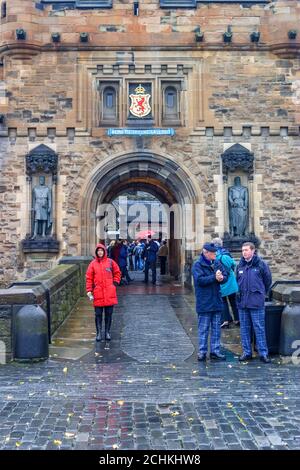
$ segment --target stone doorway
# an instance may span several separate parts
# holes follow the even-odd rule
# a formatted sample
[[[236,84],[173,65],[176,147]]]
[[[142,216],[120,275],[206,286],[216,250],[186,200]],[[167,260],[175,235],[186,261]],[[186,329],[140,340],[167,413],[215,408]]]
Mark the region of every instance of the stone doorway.
[[[202,200],[199,186],[190,173],[184,168],[171,159],[150,153],[142,152],[141,153],[127,154],[107,160],[96,169],[84,188],[81,213],[82,221],[81,255],[92,255],[96,243],[104,239],[98,235],[99,221],[100,217],[98,211],[99,205],[109,204],[119,195],[127,191],[144,191],[155,196],[160,202],[171,208],[169,222],[170,233],[169,248],[169,266],[170,274],[176,279],[183,283],[190,284],[190,272],[194,254],[197,252],[202,241],[200,235],[203,231],[202,212]],[[198,235],[195,243],[189,243],[190,231]]]

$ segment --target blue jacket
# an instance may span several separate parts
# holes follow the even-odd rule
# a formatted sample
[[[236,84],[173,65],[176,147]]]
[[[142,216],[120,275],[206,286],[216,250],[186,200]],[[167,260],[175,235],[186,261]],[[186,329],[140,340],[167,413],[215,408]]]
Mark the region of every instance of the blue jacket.
[[[119,255],[119,257],[118,264],[120,268],[123,268],[127,266],[127,265],[128,247],[126,245],[122,245]]]
[[[151,240],[149,244],[146,244],[144,253],[144,257],[148,263],[156,262],[158,249],[158,244],[153,240]]]
[[[266,294],[271,286],[272,282],[272,278],[270,270],[268,266],[261,258],[255,255],[249,263],[242,256],[237,269],[237,280],[239,288],[239,293],[237,296],[237,303],[239,308],[246,308],[259,309],[264,308],[265,298]]]
[[[212,264],[208,264],[202,253],[198,259],[194,264],[192,270],[194,281],[196,300],[196,310],[198,314],[220,312],[223,310],[223,304],[220,287],[220,283],[216,280],[215,275],[216,271],[220,270],[224,277],[223,284],[227,281],[228,276],[226,271],[220,262],[217,260]]]
[[[224,297],[238,292],[238,286],[234,271],[236,264],[234,260],[231,256],[228,251],[222,249],[218,250],[217,259],[222,263],[225,268],[227,272],[228,276],[227,282],[220,285],[221,293],[222,297]]]

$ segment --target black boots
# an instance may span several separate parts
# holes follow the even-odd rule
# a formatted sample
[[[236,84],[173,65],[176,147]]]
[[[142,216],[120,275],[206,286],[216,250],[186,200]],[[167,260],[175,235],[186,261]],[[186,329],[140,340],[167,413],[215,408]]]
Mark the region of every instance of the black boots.
[[[110,341],[111,340],[110,329],[111,331],[112,316],[112,312],[109,311],[108,313],[106,310],[105,315],[105,339],[106,341]]]
[[[96,334],[96,340],[97,342],[101,341],[102,337],[102,313],[100,314],[96,314],[95,316]]]
[[[105,307],[105,333],[103,337],[102,328],[102,317],[103,319],[102,307],[97,307],[95,308],[99,310],[98,311],[96,310],[95,318],[96,332],[96,341],[98,342],[104,339],[104,340],[109,341],[111,340],[110,329],[111,331],[112,317],[113,307]]]

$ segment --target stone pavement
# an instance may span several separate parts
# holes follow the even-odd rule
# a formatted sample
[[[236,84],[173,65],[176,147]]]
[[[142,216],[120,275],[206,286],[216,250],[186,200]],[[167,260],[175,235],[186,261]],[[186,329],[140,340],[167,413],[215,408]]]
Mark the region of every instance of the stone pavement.
[[[235,327],[222,332],[222,339],[228,362],[199,364],[196,359],[197,343],[197,329],[193,295],[178,285],[161,283],[155,287],[143,285],[140,273],[133,284],[118,288],[119,302],[114,314],[111,343],[95,343],[93,308],[86,299],[81,299],[70,317],[61,327],[53,340],[50,359],[43,363],[25,364],[13,363],[0,367],[0,449],[186,449],[300,449],[300,368],[274,357],[270,365],[261,364],[258,360],[241,364],[236,360],[239,353],[239,329]]]

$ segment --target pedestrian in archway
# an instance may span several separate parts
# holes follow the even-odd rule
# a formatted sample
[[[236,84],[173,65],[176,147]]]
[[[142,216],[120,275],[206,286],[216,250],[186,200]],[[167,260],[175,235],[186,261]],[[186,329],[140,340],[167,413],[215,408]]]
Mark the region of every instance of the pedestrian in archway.
[[[136,245],[134,249],[135,263],[135,270],[138,271],[138,270],[143,271],[144,267],[143,255],[144,253],[145,248],[145,244],[144,242],[139,240],[140,241],[136,241]]]
[[[160,273],[161,275],[165,275],[166,273],[166,266],[168,255],[168,251],[167,240],[164,240],[158,251],[158,255],[160,262]]]
[[[119,254],[118,264],[120,268],[122,275],[122,283],[129,284],[133,279],[130,278],[128,271],[127,262],[128,264],[128,244],[127,240],[122,240],[121,243],[121,248]]]
[[[152,239],[151,235],[149,235],[147,241],[144,252],[145,268],[145,277],[144,282],[148,284],[149,269],[151,269],[152,273],[152,284],[155,285],[156,283],[156,265],[158,248],[158,244]]]
[[[95,310],[96,337],[96,341],[103,339],[102,328],[103,309],[105,313],[105,330],[104,339],[108,341],[112,338],[110,333],[112,320],[113,308],[118,302],[116,290],[116,286],[119,285],[121,278],[121,273],[118,264],[107,256],[107,251],[105,246],[101,244],[98,244],[95,251],[96,258],[89,264],[86,275],[86,289],[88,297],[93,302]]]
[[[107,249],[107,254],[109,258],[113,259],[113,252],[116,244],[116,240],[112,240],[109,244],[108,248]]]
[[[198,261],[195,262],[192,269],[196,299],[196,309],[198,316],[199,349],[198,358],[199,361],[205,361],[207,357],[208,347],[208,339],[209,331],[211,328],[210,350],[210,358],[216,360],[226,360],[226,356],[220,352],[220,347],[221,331],[220,324],[223,307],[223,303],[220,288],[220,284],[226,282],[228,277],[227,273],[220,261],[216,260],[217,247],[212,243],[205,243],[201,254]]]

